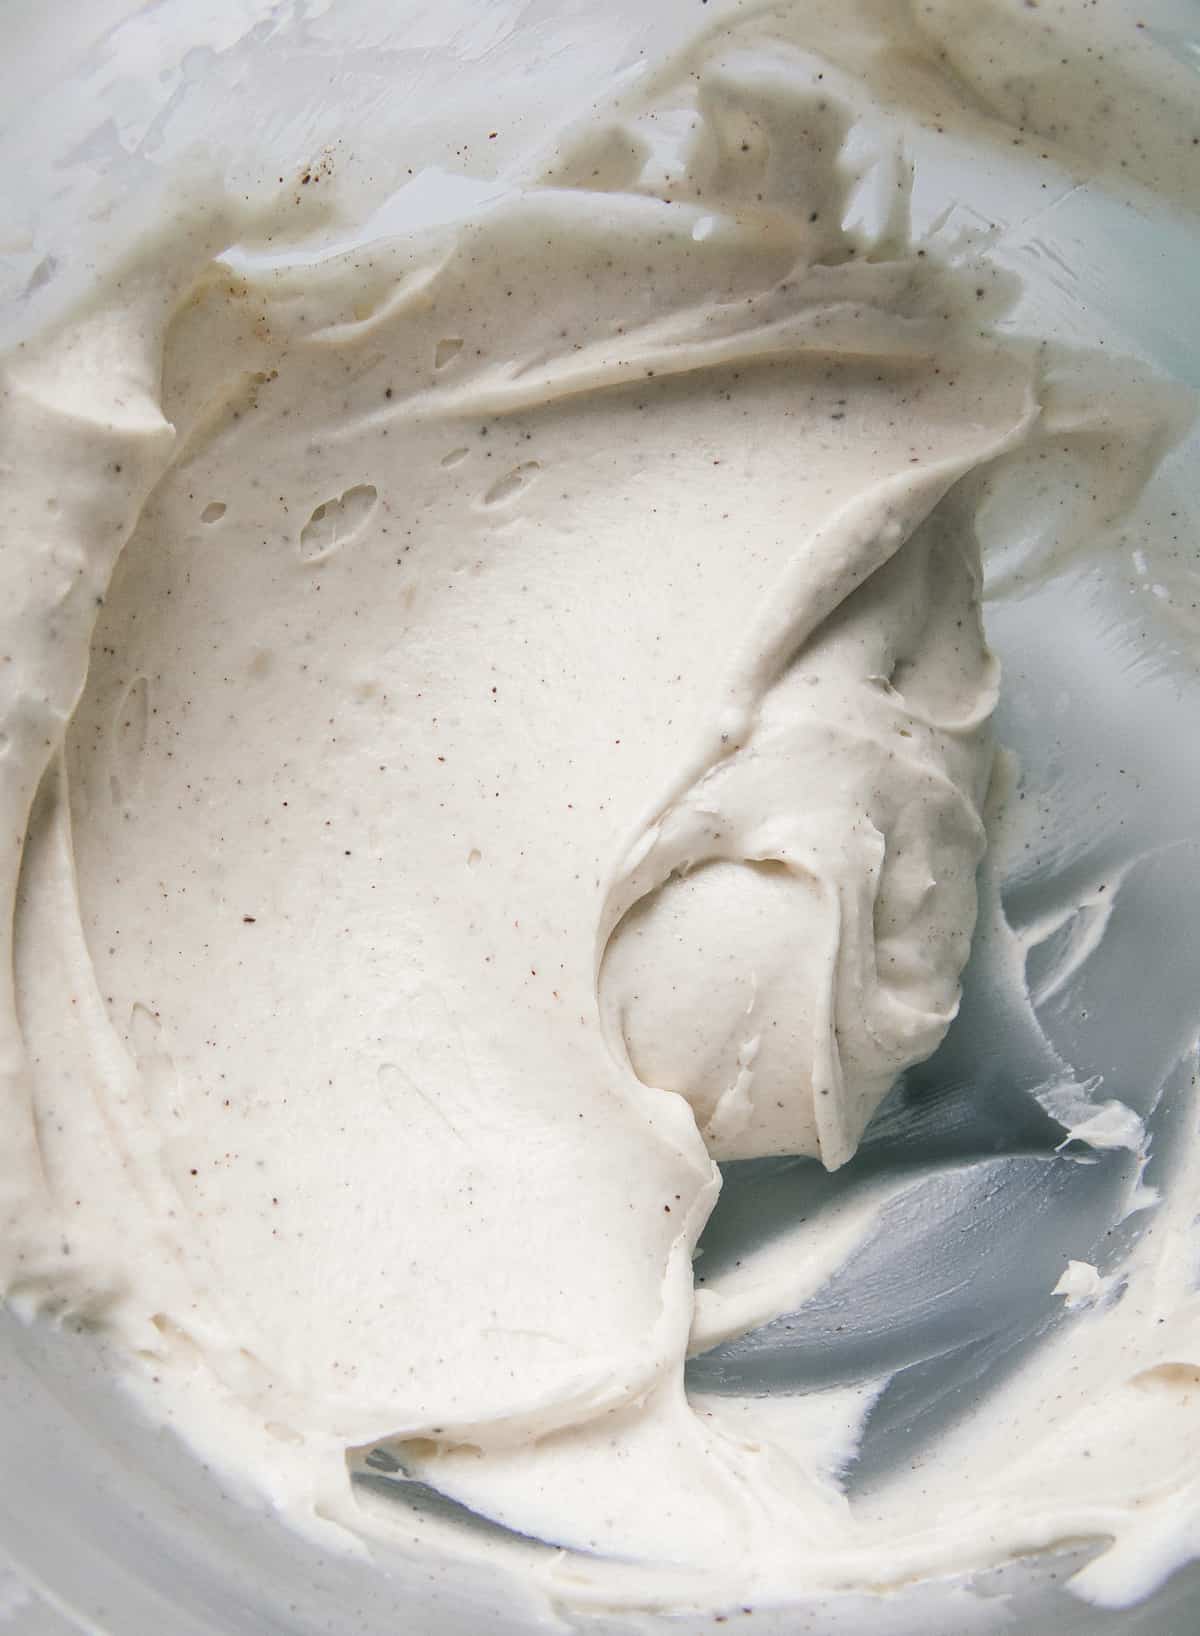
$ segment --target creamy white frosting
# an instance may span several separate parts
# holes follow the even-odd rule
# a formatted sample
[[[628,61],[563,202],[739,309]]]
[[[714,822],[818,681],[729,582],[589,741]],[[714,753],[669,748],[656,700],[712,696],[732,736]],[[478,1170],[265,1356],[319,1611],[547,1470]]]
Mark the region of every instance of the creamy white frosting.
[[[948,1432],[938,1477],[848,1500],[840,1478],[882,1381],[774,1399],[684,1390],[684,1358],[799,1307],[894,1209],[905,1178],[882,1183],[696,1292],[692,1259],[721,1182],[715,1162],[794,1153],[842,1167],[898,1074],[936,1049],[955,1014],[974,925],[999,675],[981,624],[980,510],[1069,438],[1082,450],[1105,518],[1129,509],[1181,416],[1158,385],[1109,372],[1101,409],[1031,343],[995,332],[1016,291],[987,260],[912,236],[909,171],[867,86],[888,97],[885,14],[867,4],[835,42],[827,8],[766,10],[701,42],[589,120],[475,218],[314,258],[221,253],[264,225],[221,212],[135,254],[87,310],[5,361],[2,721],[11,1013],[4,1022],[3,1286],[19,1311],[75,1315],[108,1333],[155,1409],[264,1488],[288,1515],[348,1538],[394,1533],[390,1509],[346,1468],[413,1478],[524,1537],[581,1553],[547,1559],[515,1539],[492,1541],[566,1600],[672,1607],[897,1584],[1089,1535],[1117,1539],[1082,1587],[1109,1602],[1148,1590],[1192,1546],[1195,1431],[1179,1429],[1200,1356],[1184,1254],[1156,1255],[1116,1352],[1061,1329],[986,1424]],[[1063,1074],[1040,1099],[1078,1142],[1138,1150],[1141,1119]],[[1108,1280],[1074,1259],[1059,1286],[1077,1327],[1109,1321]],[[1065,1370],[1117,1427],[1104,1446],[1053,1390]],[[925,113],[937,82],[924,61],[900,100]],[[1023,1001],[1023,957],[988,910]]]

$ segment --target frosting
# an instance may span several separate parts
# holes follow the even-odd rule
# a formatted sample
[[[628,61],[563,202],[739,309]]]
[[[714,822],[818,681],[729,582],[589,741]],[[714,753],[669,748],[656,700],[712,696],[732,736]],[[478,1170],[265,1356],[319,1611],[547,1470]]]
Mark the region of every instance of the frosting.
[[[1187,415],[1160,382],[1014,337],[1015,283],[987,259],[912,228],[911,179],[875,97],[928,112],[928,64],[895,96],[874,6],[836,43],[825,11],[766,10],[702,40],[588,119],[472,216],[311,256],[255,252],[264,220],[222,205],[139,247],[85,310],[6,358],[3,738],[6,921],[1,1280],[18,1311],[71,1316],[104,1332],[145,1400],[299,1522],[341,1540],[390,1538],[416,1484],[499,1526],[472,1544],[432,1513],[422,1538],[511,1560],[568,1601],[674,1607],[898,1585],[1088,1535],[1118,1541],[1080,1581],[1101,1602],[1141,1595],[1192,1548],[1196,1323],[1183,1252],[1134,1247],[1148,1269],[1135,1325],[1110,1273],[1065,1254],[1057,1304],[1071,1313],[1004,1398],[945,1436],[936,1476],[848,1496],[843,1475],[890,1370],[773,1397],[685,1381],[685,1360],[794,1313],[925,1198],[905,1175],[879,1178],[708,1278],[696,1256],[728,1162],[794,1155],[845,1167],[899,1074],[933,1054],[956,1015],[975,922],[1000,673],[983,634],[980,536],[1029,503],[1030,479],[1068,443],[1093,483],[1091,509],[1060,529],[1059,556],[1129,512]],[[1026,963],[1067,921],[1020,936],[985,902],[987,947],[1044,1076],[1030,1100],[1076,1144],[1128,1159],[1124,1205],[1152,1209],[1144,1117],[1075,1073],[1041,1036],[1038,1018],[1110,932],[1099,894],[1072,904],[1061,960],[1026,992]],[[979,1219],[978,1166],[948,1172],[941,1223]],[[1122,1314],[1121,1350],[1088,1347],[1084,1328]],[[1061,508],[1071,482],[1055,473],[1033,501]],[[1093,1400],[1116,1427],[1096,1459]],[[1058,1408],[1064,1370],[1085,1410]]]

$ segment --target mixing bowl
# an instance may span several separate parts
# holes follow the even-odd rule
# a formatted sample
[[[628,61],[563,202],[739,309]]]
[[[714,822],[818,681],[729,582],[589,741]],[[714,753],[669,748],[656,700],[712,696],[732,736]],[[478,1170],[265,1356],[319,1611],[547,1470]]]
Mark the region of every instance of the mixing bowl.
[[[906,1179],[879,1232],[798,1310],[693,1359],[690,1384],[710,1392],[791,1393],[888,1377],[847,1482],[862,1493],[929,1448],[1037,1348],[1066,1312],[1054,1284],[1068,1258],[1116,1271],[1154,1211],[1113,1219],[1138,1157],[1122,1149],[1083,1152],[1039,1097],[1048,1050],[1144,1117],[1152,1140],[1139,1185],[1169,1190],[1181,1135],[1192,1128],[1200,785],[1195,436],[1183,434],[1115,541],[1052,576],[1036,571],[1055,546],[1034,506],[1016,545],[986,547],[989,634],[1006,673],[997,735],[1015,758],[1003,840],[985,868],[985,912],[960,1014],[940,1052],[896,1086],[852,1163],[832,1176],[807,1159],[732,1162],[702,1246],[710,1270],[884,1179]],[[266,199],[281,173],[324,151],[339,174],[339,213],[307,241],[313,249],[454,218],[496,196],[528,151],[696,27],[696,0],[488,0],[342,0],[98,0],[84,8],[11,0],[5,14],[1,340],[11,345],[68,311],[180,193],[222,179],[235,196]],[[0,1628],[27,1636],[83,1630],[122,1636],[387,1636],[581,1629],[599,1635],[710,1630],[712,1615],[555,1610],[514,1578],[474,1561],[394,1550],[322,1551],[193,1455],[167,1427],[149,1423],[115,1383],[102,1337],[0,1315]],[[1200,328],[1194,295],[1200,228],[1180,202],[1135,198],[1086,178],[1048,191],[1020,169],[949,143],[918,155],[913,220],[922,231],[973,236],[996,264],[1019,275],[1026,292],[1005,326],[1122,354],[1190,387],[1200,386]],[[1063,1588],[1097,1545],[1081,1542],[971,1577],[725,1616],[725,1629],[799,1632],[1183,1636],[1200,1626],[1200,1568],[1187,1566],[1136,1608],[1102,1612]],[[1159,0],[1138,12],[1172,73],[1200,64],[1200,6]],[[1038,1031],[1023,1030],[995,996],[1008,933],[1021,935]],[[1168,518],[1182,544],[1170,575],[1147,563],[1138,539]],[[1113,909],[1081,890],[1107,868],[1123,873]],[[367,1475],[361,1482],[398,1507],[436,1502]],[[1021,483],[994,505],[1021,503]]]

